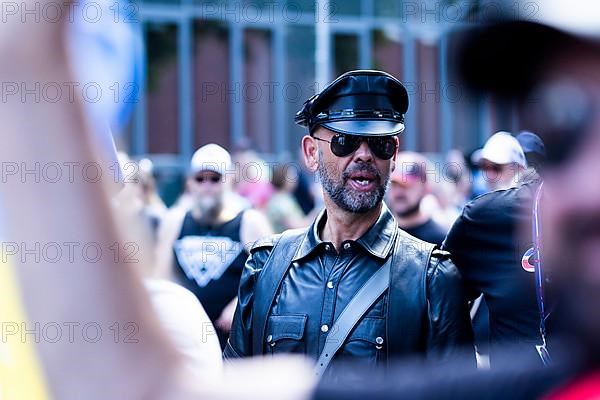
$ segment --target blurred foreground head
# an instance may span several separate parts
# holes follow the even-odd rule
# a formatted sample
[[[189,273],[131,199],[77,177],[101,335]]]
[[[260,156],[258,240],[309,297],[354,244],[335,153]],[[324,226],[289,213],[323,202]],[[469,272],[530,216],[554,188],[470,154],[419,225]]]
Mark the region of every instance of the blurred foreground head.
[[[553,270],[556,284],[561,294],[562,308],[561,323],[583,343],[593,362],[600,360],[600,185],[597,178],[600,168],[600,26],[600,4],[586,1],[567,2],[554,0],[538,3],[539,8],[533,20],[499,21],[478,28],[469,35],[461,52],[461,73],[466,83],[476,91],[489,93],[517,104],[522,117],[522,128],[536,132],[546,145],[545,186],[542,203],[543,225],[543,265]]]

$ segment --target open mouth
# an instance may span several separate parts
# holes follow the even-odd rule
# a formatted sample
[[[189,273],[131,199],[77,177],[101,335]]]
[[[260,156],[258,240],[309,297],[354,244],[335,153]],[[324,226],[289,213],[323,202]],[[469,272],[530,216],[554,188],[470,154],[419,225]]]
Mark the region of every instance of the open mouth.
[[[371,179],[365,178],[352,178],[352,180],[361,186],[368,186],[372,181]]]
[[[360,190],[369,190],[373,189],[378,179],[378,177],[374,174],[369,173],[365,172],[358,172],[349,175],[348,179],[354,187]]]

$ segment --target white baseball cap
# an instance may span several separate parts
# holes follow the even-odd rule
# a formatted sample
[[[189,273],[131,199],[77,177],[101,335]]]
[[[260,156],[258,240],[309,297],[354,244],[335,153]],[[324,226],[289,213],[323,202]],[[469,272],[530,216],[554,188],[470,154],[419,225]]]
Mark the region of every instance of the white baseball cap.
[[[481,151],[480,159],[484,159],[496,164],[518,164],[526,169],[527,165],[524,153],[518,141],[509,132],[500,131],[491,136],[487,141]]]
[[[217,144],[212,143],[201,147],[194,153],[191,160],[189,173],[192,175],[204,171],[211,171],[222,175],[231,169],[232,161],[229,152]]]

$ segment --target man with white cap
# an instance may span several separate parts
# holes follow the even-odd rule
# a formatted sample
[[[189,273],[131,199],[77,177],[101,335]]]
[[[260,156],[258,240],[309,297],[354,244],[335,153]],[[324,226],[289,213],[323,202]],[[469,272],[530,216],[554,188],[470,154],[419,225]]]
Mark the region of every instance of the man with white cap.
[[[225,149],[216,144],[207,144],[196,151],[192,158],[186,184],[187,192],[190,198],[190,205],[184,210],[175,210],[167,216],[159,234],[158,261],[161,272],[170,274],[174,280],[194,293],[200,301],[214,325],[222,345],[226,342],[234,312],[239,281],[250,246],[257,240],[271,233],[270,226],[265,217],[256,210],[242,208],[230,192],[230,179],[236,177],[230,155]]]
[[[488,358],[494,359],[504,344],[514,342],[522,345],[525,354],[534,350],[539,339],[537,310],[533,275],[521,266],[522,255],[529,249],[529,241],[517,240],[516,231],[518,224],[531,224],[531,209],[536,190],[540,182],[537,173],[526,174],[527,161],[519,141],[508,132],[499,131],[489,138],[480,152],[478,163],[482,171],[483,178],[490,192],[477,197],[466,205],[448,233],[443,248],[451,253],[453,260],[461,272],[474,302],[471,311],[477,349],[481,364],[488,365]]]
[[[488,187],[491,191],[503,189],[507,189],[518,185],[520,174],[527,168],[526,158],[518,141],[509,132],[499,131],[489,138],[481,151],[479,163],[481,169],[486,183]]]

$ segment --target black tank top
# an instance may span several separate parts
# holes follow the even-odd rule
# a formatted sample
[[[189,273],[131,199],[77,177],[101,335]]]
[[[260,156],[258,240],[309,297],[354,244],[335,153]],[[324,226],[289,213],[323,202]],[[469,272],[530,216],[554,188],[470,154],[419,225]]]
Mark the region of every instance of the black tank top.
[[[240,229],[243,212],[239,213],[234,219],[217,226],[200,225],[189,212],[185,216],[180,233],[174,244],[175,274],[179,283],[194,293],[199,300],[212,321],[218,319],[224,307],[237,295],[240,278],[248,254],[245,250],[240,238]]]

